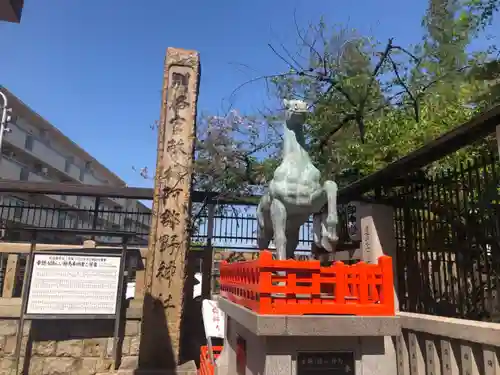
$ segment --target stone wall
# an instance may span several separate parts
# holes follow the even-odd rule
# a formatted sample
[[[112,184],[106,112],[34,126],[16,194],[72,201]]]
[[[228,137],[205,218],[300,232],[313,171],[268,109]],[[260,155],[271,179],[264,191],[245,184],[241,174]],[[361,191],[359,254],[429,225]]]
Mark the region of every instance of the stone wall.
[[[61,375],[65,374],[84,375],[91,375],[113,371],[113,342],[114,320],[73,320],[39,321],[25,322],[24,328],[18,374],[41,375]],[[15,356],[16,336],[19,320],[15,318],[9,319],[0,319],[0,375],[15,375]],[[141,327],[139,319],[127,319],[122,325],[118,348],[121,361],[120,368],[134,368],[137,362]]]

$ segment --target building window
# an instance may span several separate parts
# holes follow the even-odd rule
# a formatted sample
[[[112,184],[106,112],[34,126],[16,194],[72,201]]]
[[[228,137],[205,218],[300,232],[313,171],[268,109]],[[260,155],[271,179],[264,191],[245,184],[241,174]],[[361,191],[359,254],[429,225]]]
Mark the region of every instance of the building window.
[[[16,155],[13,151],[5,147],[2,147],[2,155],[7,158],[11,159],[15,159]]]
[[[73,157],[67,157],[65,161],[65,167],[64,169],[65,173],[70,173],[71,165],[72,163],[73,165],[74,161]]]
[[[58,221],[58,225],[57,223],[58,228],[65,228],[66,226],[66,221],[68,217],[68,214],[65,212],[59,212]]]
[[[67,196],[65,195],[61,195],[61,200],[63,201],[67,201]]]
[[[22,218],[23,208],[21,207],[15,207],[14,210],[14,218],[17,219],[21,220]]]
[[[8,234],[8,240],[13,242],[17,242],[21,241],[21,232],[19,231],[9,231]],[[16,290],[14,293],[13,297],[19,297],[21,296],[21,292],[19,286],[21,285],[22,287],[23,281],[22,283],[23,278],[19,277],[18,278],[19,282],[17,284]]]
[[[24,167],[21,168],[20,179],[22,181],[28,181],[29,176],[29,172],[28,168]]]
[[[131,230],[133,225],[133,220],[130,218],[125,218],[124,223],[124,229],[127,230]]]
[[[27,135],[25,141],[25,148],[30,151],[34,150],[33,149],[33,147],[34,139],[32,135]]]
[[[79,180],[83,182],[84,180],[85,171],[82,167],[80,170]]]
[[[72,228],[74,229],[78,229],[79,225],[79,221],[80,221],[78,217],[76,216],[71,216]]]
[[[79,207],[81,206],[81,202],[82,198],[81,196],[77,196],[76,199],[76,206]]]
[[[23,215],[23,210],[26,202],[20,199],[14,199],[15,204],[14,213],[14,218],[17,219],[21,220]]]
[[[35,163],[34,166],[34,172],[37,173],[42,173],[43,165],[39,163]]]

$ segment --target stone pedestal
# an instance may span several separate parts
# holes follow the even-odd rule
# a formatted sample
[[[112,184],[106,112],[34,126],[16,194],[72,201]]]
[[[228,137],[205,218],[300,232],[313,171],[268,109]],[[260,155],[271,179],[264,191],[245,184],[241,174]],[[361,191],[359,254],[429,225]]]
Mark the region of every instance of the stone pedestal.
[[[334,365],[324,374],[380,375],[397,374],[396,354],[393,337],[400,334],[400,325],[398,317],[373,317],[326,315],[316,316],[260,315],[223,298],[218,298],[219,307],[227,314],[226,335],[223,352],[217,361],[216,375],[302,375],[317,374],[321,372],[308,372],[304,369],[298,370],[299,365],[303,367],[303,363],[314,359],[318,362],[337,361],[341,358],[343,366]],[[243,342],[245,349],[244,369],[237,362],[238,345]],[[345,359],[349,356],[353,357],[353,366]],[[331,352],[339,352],[336,360]]]

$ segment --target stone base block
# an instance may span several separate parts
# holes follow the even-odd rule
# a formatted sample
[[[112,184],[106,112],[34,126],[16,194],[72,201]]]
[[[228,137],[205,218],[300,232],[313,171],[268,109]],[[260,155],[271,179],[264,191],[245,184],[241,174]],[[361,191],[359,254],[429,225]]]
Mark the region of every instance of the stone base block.
[[[216,362],[216,375],[233,375],[238,373],[238,368],[247,375],[297,375],[298,368],[308,363],[311,358],[319,364],[323,356],[328,354],[331,361],[338,365],[337,358],[342,358],[342,371],[350,375],[385,375],[397,373],[395,343],[393,336],[400,336],[401,330],[399,318],[394,316],[380,317],[345,316],[310,316],[260,315],[220,297],[218,301],[220,307],[226,314],[226,334],[223,350]],[[245,351],[242,358],[241,350]]]
[[[399,317],[395,316],[352,316],[330,315],[305,315],[301,316],[281,315],[260,315],[244,307],[222,298],[218,298],[218,306],[231,318],[257,336],[340,336],[344,337],[349,336],[395,336],[400,334],[401,328]]]

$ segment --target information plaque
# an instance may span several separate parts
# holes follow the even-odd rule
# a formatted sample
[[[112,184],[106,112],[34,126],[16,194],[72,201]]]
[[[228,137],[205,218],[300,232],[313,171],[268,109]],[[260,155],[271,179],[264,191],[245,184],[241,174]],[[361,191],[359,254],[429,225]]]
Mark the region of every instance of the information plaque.
[[[73,254],[37,252],[33,254],[32,270],[29,282],[29,289],[26,307],[26,314],[32,316],[42,315],[75,316],[111,316],[116,314],[118,289],[120,280],[121,256],[117,254]]]
[[[353,352],[342,352],[299,352],[297,358],[297,375],[348,375],[355,374],[355,360]]]

